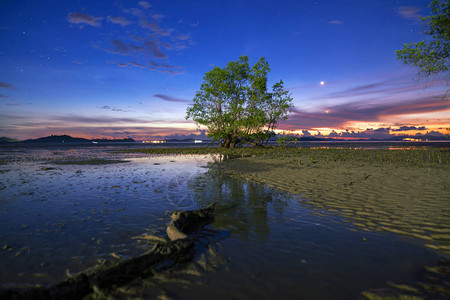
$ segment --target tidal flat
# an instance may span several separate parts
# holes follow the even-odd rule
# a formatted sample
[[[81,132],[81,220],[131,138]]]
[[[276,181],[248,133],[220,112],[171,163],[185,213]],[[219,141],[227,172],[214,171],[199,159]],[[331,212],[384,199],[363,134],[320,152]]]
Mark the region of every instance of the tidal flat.
[[[138,298],[195,299],[199,297],[261,299],[280,297],[287,299],[375,299],[381,290],[388,295],[406,295],[425,298],[450,296],[447,279],[428,283],[425,271],[449,260],[450,228],[450,155],[447,149],[390,150],[297,148],[255,149],[248,148],[225,151],[215,148],[130,149],[86,148],[67,148],[61,149],[16,149],[2,152],[0,158],[0,288],[21,285],[51,285],[106,260],[119,260],[135,256],[149,250],[155,242],[138,238],[144,236],[164,237],[170,211],[195,209],[218,202],[216,220],[196,236],[196,254],[193,261],[160,270],[147,278],[138,277],[132,283],[102,291],[102,295],[113,299]]]
[[[420,239],[424,242],[425,246],[450,256],[450,152],[446,150],[367,150],[319,149],[304,151],[295,149],[280,155],[240,158],[225,161],[224,167],[228,173],[251,181],[264,183],[295,195],[303,195],[304,203],[320,214],[334,213],[344,217],[346,221],[364,230],[379,232],[384,231]]]

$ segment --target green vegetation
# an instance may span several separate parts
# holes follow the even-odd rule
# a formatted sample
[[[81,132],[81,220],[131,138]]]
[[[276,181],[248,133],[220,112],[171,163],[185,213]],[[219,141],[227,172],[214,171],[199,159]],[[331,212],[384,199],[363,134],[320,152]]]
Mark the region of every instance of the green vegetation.
[[[278,120],[286,120],[293,105],[289,92],[285,89],[281,80],[272,86],[272,92],[267,92],[267,74],[270,70],[268,62],[262,56],[254,66],[250,68],[247,56],[241,56],[238,61],[230,62],[223,68],[216,67],[205,74],[203,83],[193,99],[193,105],[187,108],[186,119],[192,118],[198,126],[206,126],[209,131],[209,135],[215,141],[219,141],[221,147],[234,148],[244,143],[258,146],[262,145],[275,135],[274,130],[277,126]]]
[[[427,76],[449,71],[450,47],[450,0],[433,0],[430,5],[432,11],[432,15],[420,18],[425,24],[427,28],[424,32],[429,38],[418,43],[414,43],[404,44],[404,49],[396,51],[397,58],[406,64],[419,68],[419,74]]]
[[[317,148],[255,148],[247,147],[234,149],[202,147],[194,148],[187,148],[159,148],[137,149],[130,149],[117,151],[121,153],[144,153],[153,155],[200,154],[221,154],[228,158],[247,157],[256,157],[299,158],[301,163],[301,157],[308,157],[307,161],[322,162],[335,161],[360,163],[369,162],[373,164],[392,163],[396,163],[407,166],[433,165],[439,165],[441,166],[450,165],[450,151],[445,149],[437,149],[433,148],[429,149],[405,150],[357,149]]]

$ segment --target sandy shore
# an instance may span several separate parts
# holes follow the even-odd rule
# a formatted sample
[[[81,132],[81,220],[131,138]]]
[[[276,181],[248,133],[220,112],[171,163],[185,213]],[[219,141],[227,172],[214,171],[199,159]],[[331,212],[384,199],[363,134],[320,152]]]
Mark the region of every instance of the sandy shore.
[[[419,164],[406,166],[398,162],[383,162],[367,159],[360,161],[329,159],[325,154],[318,158],[313,158],[310,151],[304,154],[298,153],[293,156],[250,157],[238,158],[225,161],[223,165],[228,173],[255,182],[261,182],[285,191],[302,196],[304,203],[314,208],[318,214],[337,213],[359,229],[389,232],[423,240],[426,246],[450,256],[450,169],[447,162],[436,165]]]

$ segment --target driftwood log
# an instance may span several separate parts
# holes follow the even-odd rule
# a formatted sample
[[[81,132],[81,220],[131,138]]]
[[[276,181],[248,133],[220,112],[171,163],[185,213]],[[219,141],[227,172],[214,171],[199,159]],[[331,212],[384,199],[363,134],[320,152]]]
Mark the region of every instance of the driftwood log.
[[[190,234],[202,227],[212,222],[214,215],[214,208],[217,203],[213,203],[213,204],[205,208],[193,211],[189,211],[173,212],[171,216],[172,221],[170,223],[167,227],[166,232],[170,240],[172,241],[180,239],[184,239],[188,237],[188,234]]]
[[[106,290],[123,285],[137,278],[151,277],[156,270],[163,265],[166,267],[171,264],[192,259],[194,254],[194,240],[189,235],[204,226],[212,222],[214,217],[214,209],[215,203],[205,208],[191,211],[174,212],[171,217],[172,220],[168,226],[166,231],[170,241],[156,243],[152,249],[140,256],[117,262],[107,262],[69,278],[62,282],[53,286],[47,287],[18,287],[0,290],[0,299],[80,299],[87,295],[99,290]]]

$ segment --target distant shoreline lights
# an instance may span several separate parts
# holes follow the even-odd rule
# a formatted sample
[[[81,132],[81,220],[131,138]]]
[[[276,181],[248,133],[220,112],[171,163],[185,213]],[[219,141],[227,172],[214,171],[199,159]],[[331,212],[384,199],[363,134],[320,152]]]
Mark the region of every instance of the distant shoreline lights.
[[[151,143],[155,144],[166,143],[166,141],[162,140],[153,140],[147,141],[149,140],[145,140],[141,142],[144,143]]]

